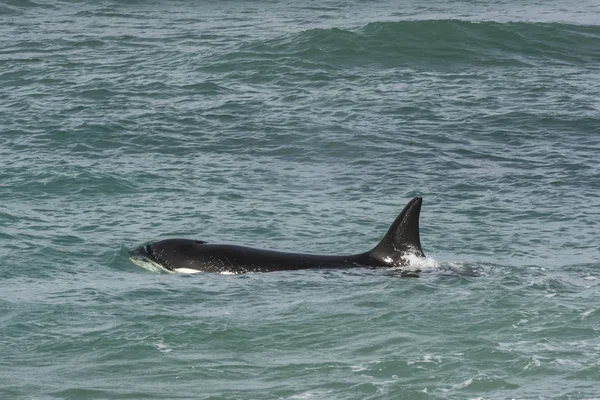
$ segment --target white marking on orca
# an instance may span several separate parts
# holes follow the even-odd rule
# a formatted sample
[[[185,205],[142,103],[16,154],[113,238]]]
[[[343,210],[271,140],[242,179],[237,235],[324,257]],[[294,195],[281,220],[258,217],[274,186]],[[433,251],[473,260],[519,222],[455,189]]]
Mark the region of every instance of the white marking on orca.
[[[178,268],[174,269],[174,271],[179,273],[192,274],[202,272],[194,269],[182,268]]]

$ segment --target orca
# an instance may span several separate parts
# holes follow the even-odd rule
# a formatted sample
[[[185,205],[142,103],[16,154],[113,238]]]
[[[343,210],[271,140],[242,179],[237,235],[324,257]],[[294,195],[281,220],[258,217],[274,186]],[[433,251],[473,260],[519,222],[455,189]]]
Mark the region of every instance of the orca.
[[[201,240],[179,239],[167,239],[143,245],[130,252],[130,258],[134,263],[149,269],[185,273],[208,272],[226,274],[324,268],[332,269],[360,267],[403,267],[409,265],[409,256],[425,257],[421,246],[419,232],[419,218],[422,202],[422,197],[415,197],[405,207],[393,223],[381,241],[372,250],[362,253],[350,255],[324,255],[284,252],[227,244],[211,244]]]

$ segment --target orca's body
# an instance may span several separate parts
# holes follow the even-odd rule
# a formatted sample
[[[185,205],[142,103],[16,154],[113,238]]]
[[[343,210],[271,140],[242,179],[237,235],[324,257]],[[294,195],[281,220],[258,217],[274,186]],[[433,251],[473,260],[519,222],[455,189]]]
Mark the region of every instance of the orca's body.
[[[133,251],[130,258],[137,264],[152,264],[171,272],[193,273],[197,272],[234,273],[261,272],[318,268],[386,267],[395,266],[404,266],[408,264],[407,256],[412,255],[424,257],[419,238],[419,218],[422,201],[422,197],[414,197],[407,205],[393,223],[381,242],[373,250],[363,253],[344,256],[307,254],[283,252],[226,244],[210,244],[203,241],[184,239],[169,239],[147,244]]]

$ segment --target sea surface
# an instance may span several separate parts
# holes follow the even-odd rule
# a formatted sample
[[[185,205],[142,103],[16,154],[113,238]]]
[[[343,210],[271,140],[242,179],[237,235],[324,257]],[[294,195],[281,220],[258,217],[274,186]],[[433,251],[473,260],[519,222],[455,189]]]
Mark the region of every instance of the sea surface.
[[[0,5],[0,399],[600,399],[600,4],[597,0],[403,1],[113,1],[1,0]],[[314,270],[237,275],[152,273],[131,263],[127,252],[148,241],[181,237],[308,253],[343,254],[363,252],[375,246],[407,201],[422,195],[421,240],[427,259],[415,260],[409,268],[422,270],[419,278],[407,278],[397,269]]]

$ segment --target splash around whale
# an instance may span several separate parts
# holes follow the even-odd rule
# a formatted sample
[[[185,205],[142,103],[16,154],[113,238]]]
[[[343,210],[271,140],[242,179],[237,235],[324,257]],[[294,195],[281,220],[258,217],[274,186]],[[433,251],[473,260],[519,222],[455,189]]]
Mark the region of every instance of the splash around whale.
[[[130,253],[130,259],[136,264],[150,270],[185,273],[208,272],[226,274],[324,268],[385,267],[403,267],[408,266],[412,257],[425,257],[421,247],[419,232],[419,218],[422,202],[422,197],[416,197],[407,204],[391,226],[381,241],[371,250],[363,253],[350,255],[324,255],[284,252],[227,244],[211,244],[204,241],[185,239],[168,239],[150,243],[139,247]]]

